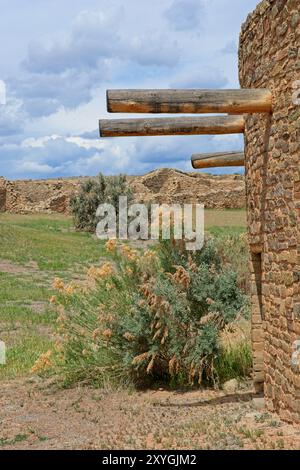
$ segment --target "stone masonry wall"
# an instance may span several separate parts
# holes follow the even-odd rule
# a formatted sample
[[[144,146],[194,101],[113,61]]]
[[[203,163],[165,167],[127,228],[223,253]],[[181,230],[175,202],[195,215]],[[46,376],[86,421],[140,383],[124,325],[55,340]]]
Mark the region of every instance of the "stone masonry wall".
[[[6,181],[4,178],[0,177],[0,212],[6,210]]]
[[[6,181],[6,196],[5,209],[7,212],[18,213],[30,213],[34,212],[39,213],[50,213],[55,212],[68,214],[70,211],[69,205],[70,199],[79,189],[79,183],[78,179],[54,179],[52,180],[26,180]]]
[[[128,183],[137,202],[172,203],[204,203],[206,208],[245,208],[245,184],[243,175],[222,175],[218,176],[200,172],[186,173],[172,169],[162,168],[140,176],[128,176]],[[69,214],[69,204],[70,198],[79,191],[80,184],[87,178],[83,177],[75,178],[63,178],[44,180],[21,180],[9,181],[0,177],[0,211],[6,211],[16,213],[47,213],[56,212]]]
[[[294,341],[300,339],[300,161],[300,107],[292,103],[293,83],[300,78],[300,0],[264,0],[248,18],[242,28],[240,39],[239,62],[240,83],[243,88],[269,88],[273,94],[273,114],[269,116],[263,115],[248,115],[246,119],[245,145],[246,159],[246,191],[248,214],[248,230],[252,254],[250,263],[252,287],[252,336],[254,351],[254,378],[257,390],[263,382],[267,407],[278,412],[284,420],[300,423],[300,379],[299,366],[292,367],[291,362]]]

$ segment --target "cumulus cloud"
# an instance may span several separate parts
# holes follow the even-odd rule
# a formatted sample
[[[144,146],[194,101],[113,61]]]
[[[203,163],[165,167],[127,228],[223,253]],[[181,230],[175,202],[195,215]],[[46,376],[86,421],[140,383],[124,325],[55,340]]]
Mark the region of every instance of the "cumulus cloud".
[[[202,26],[205,13],[204,3],[200,0],[174,0],[169,8],[165,12],[165,16],[172,28],[179,31],[188,31],[192,30],[196,28],[198,29]]]
[[[162,167],[174,167],[186,171],[191,171],[190,158],[193,153],[198,153],[212,151],[238,150],[242,148],[242,139],[234,135],[231,140],[228,136],[220,136],[212,137],[196,136],[158,137],[154,139],[146,139],[140,138],[96,140],[92,137],[52,135],[34,138],[28,138],[17,143],[0,145],[0,175],[4,175],[9,178],[39,178],[65,176],[96,175],[101,171],[105,174],[113,174],[125,172],[129,174],[141,174]]]
[[[0,105],[0,137],[9,137],[17,135],[22,132],[25,118],[25,114],[22,105],[22,101],[14,98],[8,94],[6,97],[6,104]]]
[[[237,73],[237,57],[234,53],[241,23],[257,0],[234,0],[229,10],[227,0],[154,0],[150,2],[111,0],[67,0],[56,4],[60,9],[55,11],[54,2],[39,11],[39,33],[31,32],[23,18],[24,10],[11,7],[15,23],[25,25],[17,31],[16,46],[9,40],[11,62],[2,64],[1,77],[7,83],[8,95],[7,105],[0,108],[0,174],[13,178],[82,175],[95,174],[101,171],[108,174],[123,172],[136,174],[164,166],[174,166],[183,170],[191,170],[190,157],[192,153],[240,149],[244,144],[239,137],[225,136],[164,137],[100,140],[96,127],[98,118],[106,116],[105,88],[221,88],[238,86]],[[26,5],[27,18],[33,17],[37,0],[27,0]],[[0,51],[6,53],[5,41],[1,41]],[[6,20],[0,17],[0,29]]]
[[[83,11],[76,18],[70,31],[65,32],[57,37],[50,38],[47,43],[40,40],[36,40],[29,45],[27,56],[23,62],[23,66],[30,72],[37,73],[54,73],[58,74],[70,69],[83,70],[89,70],[97,67],[99,59],[112,56],[116,49],[116,44],[120,42],[120,38],[116,28],[113,26],[119,23],[117,14],[111,14],[100,11]]]
[[[100,130],[96,129],[92,131],[88,131],[81,134],[80,137],[84,139],[99,139],[99,131]]]
[[[213,67],[209,66],[203,67],[203,70],[199,71],[194,66],[187,71],[178,74],[175,78],[170,84],[170,88],[200,88],[207,89],[224,88],[228,84],[228,80],[222,71]]]
[[[72,29],[62,37],[55,39],[48,44],[36,41],[30,45],[27,56],[23,63],[27,71],[34,73],[52,73],[60,74],[68,70],[87,70],[96,69],[105,65],[104,59],[127,61],[132,61],[142,65],[157,65],[172,66],[176,64],[178,60],[177,40],[171,39],[165,34],[154,29],[144,34],[136,34],[132,31],[126,34],[119,32],[123,17],[123,7],[112,12],[94,11],[82,11],[75,20]]]
[[[94,91],[105,82],[113,81],[117,77],[126,74],[126,69],[138,67],[158,67],[167,68],[174,67],[178,62],[180,55],[177,40],[164,32],[150,26],[148,30],[143,32],[123,31],[122,26],[124,14],[124,8],[120,5],[119,8],[110,9],[86,10],[79,13],[68,31],[45,38],[37,39],[29,44],[27,54],[21,65],[22,69],[18,76],[9,78],[10,87],[18,97],[23,100],[24,109],[32,119],[44,116],[48,116],[56,112],[62,107],[73,109],[90,100]]]
[[[62,106],[68,109],[71,109],[89,101],[92,95],[92,89],[100,84],[102,80],[106,79],[105,73],[100,74],[100,70],[94,70],[88,73],[84,71],[80,73],[74,69],[66,71],[60,74],[51,73],[47,74],[34,74],[36,75],[25,74],[20,78],[10,80],[10,88],[14,89],[18,96],[22,97],[24,109],[32,118],[51,115],[57,111]]]

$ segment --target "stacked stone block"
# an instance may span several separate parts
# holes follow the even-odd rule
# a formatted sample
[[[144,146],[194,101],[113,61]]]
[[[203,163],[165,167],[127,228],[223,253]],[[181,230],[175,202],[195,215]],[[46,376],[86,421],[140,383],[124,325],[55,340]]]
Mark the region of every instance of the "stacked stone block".
[[[284,420],[300,423],[300,371],[298,365],[292,365],[293,343],[300,338],[300,106],[294,102],[292,98],[296,81],[300,80],[300,0],[264,0],[248,18],[242,29],[240,38],[239,69],[241,88],[269,88],[273,95],[273,115],[250,115],[246,117],[245,147],[246,159],[246,187],[248,218],[248,230],[251,252],[252,335],[254,354],[254,380],[258,391],[263,384],[267,407],[271,410],[277,411]],[[260,277],[261,286],[257,282]]]
[[[6,180],[2,177],[0,177],[0,212],[4,212],[6,209],[6,201],[7,195],[6,184]]]

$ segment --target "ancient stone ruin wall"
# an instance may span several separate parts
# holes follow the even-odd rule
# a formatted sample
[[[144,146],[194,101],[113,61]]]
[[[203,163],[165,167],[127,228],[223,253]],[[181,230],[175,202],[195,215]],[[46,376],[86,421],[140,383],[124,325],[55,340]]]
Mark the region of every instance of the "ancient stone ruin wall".
[[[257,390],[264,381],[264,391],[268,409],[277,411],[283,419],[300,423],[300,375],[298,366],[292,367],[291,362],[294,341],[300,339],[300,155],[300,107],[292,103],[293,83],[300,78],[300,0],[264,0],[248,18],[242,29],[240,40],[239,67],[241,88],[269,88],[273,94],[273,112],[272,116],[258,115],[249,115],[246,119],[245,146],[246,158],[246,190],[248,213],[248,227],[252,256],[251,262],[252,282],[252,336],[254,348],[254,378]]]
[[[245,208],[245,192],[244,177],[240,175],[225,175],[215,176],[201,172],[186,173],[171,169],[163,168],[141,176],[128,176],[128,181],[137,202],[170,203],[204,203],[206,208]],[[70,210],[69,206],[70,198],[79,191],[80,185],[87,177],[43,180],[24,180],[8,181],[0,177],[0,211],[6,211],[16,213],[49,213],[56,212],[68,214]]]
[[[47,180],[27,180],[9,181],[2,178],[0,181],[0,211],[5,211],[15,213],[30,213],[34,212],[41,213],[50,213],[55,212],[68,214],[70,212],[69,205],[70,198],[79,190],[79,184],[78,180],[67,179]]]

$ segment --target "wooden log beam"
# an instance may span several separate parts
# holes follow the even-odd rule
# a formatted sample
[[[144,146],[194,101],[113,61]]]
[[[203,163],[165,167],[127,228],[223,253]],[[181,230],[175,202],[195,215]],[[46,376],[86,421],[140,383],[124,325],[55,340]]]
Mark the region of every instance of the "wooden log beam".
[[[237,116],[225,116],[203,117],[191,117],[148,119],[132,119],[110,120],[99,120],[100,137],[117,137],[140,136],[186,135],[224,134],[243,133],[245,128],[245,121],[242,114]]]
[[[245,162],[245,157],[244,152],[224,152],[220,153],[216,153],[196,154],[192,155],[191,160],[193,168],[198,169],[204,168],[221,167],[240,166],[244,166]]]
[[[193,89],[183,90],[177,89],[151,90],[107,90],[107,110],[112,113],[187,113],[191,114],[220,113],[238,114],[247,113],[270,113],[272,109],[272,93],[267,89],[246,89],[224,90],[207,90]]]

